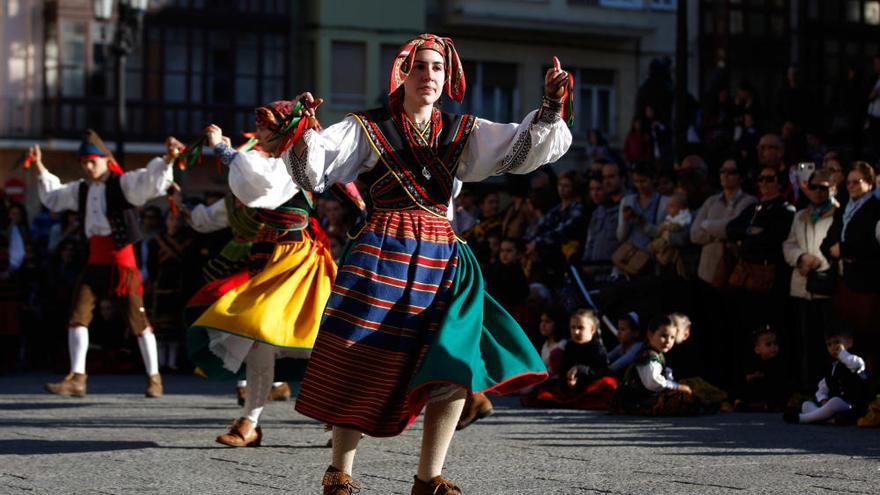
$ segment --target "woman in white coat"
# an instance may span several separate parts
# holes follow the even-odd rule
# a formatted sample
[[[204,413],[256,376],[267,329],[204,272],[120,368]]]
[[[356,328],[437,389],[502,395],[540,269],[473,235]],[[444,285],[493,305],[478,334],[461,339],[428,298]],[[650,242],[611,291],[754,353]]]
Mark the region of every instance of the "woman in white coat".
[[[805,193],[811,204],[795,215],[789,235],[783,246],[783,252],[786,262],[794,269],[791,276],[790,293],[796,304],[797,331],[794,349],[799,369],[800,386],[807,387],[820,379],[826,357],[823,330],[830,322],[832,313],[831,292],[836,285],[836,274],[829,261],[821,252],[820,247],[830,228],[838,205],[834,199],[835,187],[828,171],[818,170],[811,176]]]

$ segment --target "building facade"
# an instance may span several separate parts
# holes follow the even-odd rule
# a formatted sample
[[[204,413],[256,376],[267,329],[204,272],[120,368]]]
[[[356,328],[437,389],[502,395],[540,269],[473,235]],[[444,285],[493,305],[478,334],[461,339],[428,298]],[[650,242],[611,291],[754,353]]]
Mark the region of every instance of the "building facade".
[[[495,121],[517,121],[539,104],[544,73],[555,54],[576,77],[576,144],[583,145],[588,129],[598,129],[618,145],[627,132],[634,109],[634,96],[652,58],[674,56],[675,0],[387,0],[378,9],[375,3],[349,0],[151,0],[139,46],[127,61],[125,75],[128,124],[125,131],[128,166],[139,166],[158,151],[165,136],[174,135],[185,141],[195,138],[207,123],[217,123],[231,136],[253,127],[253,107],[260,103],[293,96],[307,89],[327,100],[319,114],[324,123],[334,123],[353,110],[378,106],[387,99],[388,69],[400,45],[416,33],[430,31],[455,38],[469,79],[465,103],[444,102],[446,110],[474,113]],[[83,128],[96,128],[111,146],[116,134],[115,58],[111,49],[116,19],[105,22],[95,20],[91,0],[9,0],[4,3],[0,35],[9,62],[0,76],[0,180],[27,175],[11,167],[31,142],[42,142],[48,162],[66,179],[80,174],[72,154]],[[200,169],[180,178],[196,189],[222,188],[223,178]]]

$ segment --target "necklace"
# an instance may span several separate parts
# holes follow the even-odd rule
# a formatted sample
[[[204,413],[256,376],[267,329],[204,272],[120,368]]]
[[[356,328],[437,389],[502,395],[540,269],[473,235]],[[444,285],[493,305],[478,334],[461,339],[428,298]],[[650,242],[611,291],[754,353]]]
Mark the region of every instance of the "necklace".
[[[418,130],[420,134],[424,135],[428,130],[431,122],[430,121],[422,122],[422,123],[411,121],[412,125]]]

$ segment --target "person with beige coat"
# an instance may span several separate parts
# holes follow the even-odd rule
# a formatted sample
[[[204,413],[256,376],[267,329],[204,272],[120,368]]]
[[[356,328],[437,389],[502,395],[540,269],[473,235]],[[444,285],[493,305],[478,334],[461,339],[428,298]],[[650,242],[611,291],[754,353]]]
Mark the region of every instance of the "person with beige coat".
[[[818,170],[811,177],[805,192],[811,204],[797,213],[794,217],[789,235],[783,245],[783,254],[786,261],[794,269],[791,276],[790,295],[794,298],[797,314],[797,331],[794,344],[795,355],[800,371],[800,382],[803,387],[813,383],[822,372],[825,357],[825,350],[823,334],[825,327],[831,323],[832,309],[830,293],[814,288],[815,293],[808,290],[808,277],[811,272],[828,273],[833,267],[821,251],[820,247],[833,223],[834,215],[838,205],[834,199],[834,187],[830,175],[824,170]]]

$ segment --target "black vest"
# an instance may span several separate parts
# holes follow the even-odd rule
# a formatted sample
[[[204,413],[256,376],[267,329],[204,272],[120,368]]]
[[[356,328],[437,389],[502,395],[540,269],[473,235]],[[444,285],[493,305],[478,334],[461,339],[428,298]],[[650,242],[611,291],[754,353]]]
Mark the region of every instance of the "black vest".
[[[436,149],[425,147],[413,147],[408,143],[403,131],[393,118],[389,109],[383,108],[352,114],[362,126],[381,163],[360,177],[369,190],[366,200],[370,211],[389,211],[420,208],[444,217],[452,194],[453,181],[458,167],[459,159],[475,126],[476,118],[469,115],[441,114],[442,126]]]
[[[138,212],[136,207],[127,201],[122,190],[120,181],[121,175],[111,173],[105,183],[106,214],[111,228],[111,235],[117,247],[121,249],[127,245],[140,241],[142,237]],[[84,180],[79,183],[78,210],[80,225],[84,235],[89,182]]]
[[[824,377],[829,391],[829,397],[839,397],[854,406],[854,408],[858,409],[868,403],[870,399],[869,394],[869,384],[866,372],[858,373],[849,370],[846,366],[839,362],[835,361]]]

